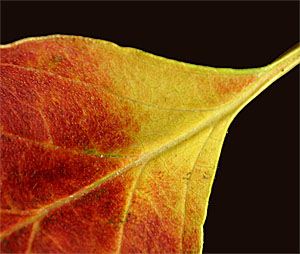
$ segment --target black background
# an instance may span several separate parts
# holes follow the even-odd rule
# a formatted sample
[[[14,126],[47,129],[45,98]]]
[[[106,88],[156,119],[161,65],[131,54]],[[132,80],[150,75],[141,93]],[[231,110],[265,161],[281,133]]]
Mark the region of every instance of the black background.
[[[299,2],[293,2],[137,2],[2,2],[1,17],[1,43],[5,44],[22,38],[59,33],[64,34],[80,35],[112,41],[120,45],[138,48],[158,55],[191,63],[220,67],[246,68],[266,65],[299,41]],[[299,166],[298,162],[299,146],[299,69],[296,68],[277,81],[252,102],[240,113],[232,124],[225,140],[211,197],[205,228],[205,237],[204,252],[241,253],[248,252],[299,253]]]

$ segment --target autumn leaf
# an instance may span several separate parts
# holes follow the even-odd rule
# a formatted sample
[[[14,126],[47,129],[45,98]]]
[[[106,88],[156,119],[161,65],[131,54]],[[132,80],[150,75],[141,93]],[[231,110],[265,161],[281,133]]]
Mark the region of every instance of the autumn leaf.
[[[1,46],[1,188],[1,253],[21,252],[32,253],[196,253],[202,252],[203,238],[203,225],[205,220],[209,197],[223,141],[229,125],[238,112],[264,89],[299,63],[300,59],[300,49],[297,47],[266,67],[241,70],[200,66],[170,60],[134,49],[121,47],[109,42],[73,36],[55,36],[32,38]]]

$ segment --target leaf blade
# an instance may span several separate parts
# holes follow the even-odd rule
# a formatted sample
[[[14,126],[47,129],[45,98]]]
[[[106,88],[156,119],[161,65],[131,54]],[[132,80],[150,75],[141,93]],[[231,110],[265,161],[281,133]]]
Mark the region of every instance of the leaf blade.
[[[1,72],[6,68],[11,68],[13,74],[18,70],[24,74],[14,76],[23,78],[27,75],[32,78],[23,89],[27,88],[37,83],[25,96],[38,89],[45,94],[44,104],[47,99],[47,85],[41,89],[42,77],[51,77],[51,90],[58,81],[71,91],[67,101],[71,101],[70,107],[66,107],[65,114],[80,111],[75,105],[85,105],[84,110],[94,107],[91,103],[86,106],[85,97],[96,95],[113,109],[104,116],[113,117],[107,129],[99,129],[105,136],[116,121],[123,123],[120,128],[112,127],[113,132],[107,137],[115,137],[114,142],[103,142],[98,136],[91,143],[98,142],[96,149],[92,147],[84,148],[76,138],[83,137],[79,132],[82,120],[73,116],[72,121],[79,124],[74,129],[75,133],[69,143],[58,142],[65,139],[55,137],[55,131],[59,125],[51,132],[51,125],[55,120],[43,115],[45,130],[47,119],[50,124],[40,139],[44,140],[47,147],[52,143],[70,149],[75,149],[75,154],[82,152],[82,160],[86,160],[86,156],[95,157],[101,161],[106,160],[115,165],[105,173],[97,176],[66,195],[56,195],[52,201],[39,207],[36,214],[11,227],[2,234],[1,239],[33,223],[37,229],[37,221],[41,220],[42,224],[36,237],[29,237],[28,242],[34,251],[46,251],[45,247],[51,238],[53,250],[76,252],[80,251],[93,252],[98,248],[103,252],[178,252],[201,251],[203,238],[202,227],[206,214],[208,199],[222,145],[228,126],[236,114],[251,100],[275,80],[299,63],[299,47],[270,66],[248,70],[218,69],[180,63],[151,55],[134,49],[123,49],[108,42],[65,36],[56,36],[37,39],[30,39],[23,42],[1,47],[2,52],[6,52],[1,60]],[[104,233],[102,238],[95,238],[95,234],[90,235],[84,223],[79,224],[70,233],[66,228],[76,224],[75,220],[70,218],[70,213],[76,218],[85,217],[81,207],[86,207],[92,217],[84,219],[94,233],[101,229]],[[117,201],[112,212],[105,211],[95,200],[105,202],[113,200]],[[93,242],[83,246],[78,239],[80,228]],[[55,217],[64,227],[51,229],[51,216]],[[210,178],[202,185],[202,191],[198,190],[195,186],[200,179]],[[17,98],[34,103],[36,99],[25,97],[19,92]],[[94,88],[93,94],[84,93],[76,98],[76,89],[81,92]],[[215,135],[206,142],[205,137],[213,126]],[[128,135],[129,142],[123,144],[120,138],[124,133]],[[198,177],[188,173],[193,169],[195,160]],[[186,185],[186,177],[193,179],[192,188]],[[20,117],[29,112],[29,107],[23,112],[15,108]],[[202,143],[205,153],[196,160]],[[31,128],[24,135],[37,137]],[[67,90],[59,90],[61,86],[57,86],[61,99]],[[51,107],[57,111],[62,108],[63,101],[58,105]],[[9,119],[1,122],[7,130]],[[59,134],[63,134],[69,128],[61,128]],[[175,164],[173,173],[169,168],[171,163]],[[183,154],[184,162],[175,157]],[[209,166],[205,172],[200,171],[203,166]],[[61,117],[65,112],[59,112],[55,117]],[[102,219],[95,215],[95,211],[102,215]],[[66,119],[62,118],[60,122],[66,125]],[[9,74],[4,84],[9,84]],[[19,87],[15,86],[9,91],[15,91]],[[147,212],[140,205],[147,205]],[[132,216],[124,221],[129,212]],[[10,152],[14,151],[13,146],[9,146]],[[175,191],[187,188],[186,192]],[[70,239],[77,244],[70,245]],[[24,120],[20,125],[27,126]],[[202,206],[196,207],[199,200]],[[10,100],[11,93],[5,98]],[[83,49],[92,51],[84,53]],[[136,191],[143,193],[137,196]],[[120,136],[112,136],[120,132]],[[110,242],[105,238],[110,236]],[[89,117],[94,115],[88,112]],[[171,87],[174,91],[169,93]]]

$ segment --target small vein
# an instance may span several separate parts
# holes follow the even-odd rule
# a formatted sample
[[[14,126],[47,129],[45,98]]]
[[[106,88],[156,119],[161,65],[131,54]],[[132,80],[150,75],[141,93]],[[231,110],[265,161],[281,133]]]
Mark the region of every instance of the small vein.
[[[60,253],[65,253],[64,249],[63,248],[53,237],[49,235],[44,233],[43,235],[54,243],[57,248],[62,252]]]
[[[35,110],[36,111],[37,111],[36,108],[33,107],[33,106],[26,102],[20,100],[18,96],[15,94],[9,89],[7,88],[9,87],[3,86],[3,89],[12,96],[14,100],[18,101],[19,103],[24,105],[30,108]]]
[[[9,63],[1,63],[0,65],[5,66],[10,66],[16,68],[23,69],[28,71],[32,71],[40,73],[44,73],[48,75],[60,78],[60,79],[70,81],[77,84],[83,85],[90,90],[91,90],[92,87],[97,90],[101,89],[114,96],[117,98],[124,100],[130,101],[150,108],[154,108],[158,110],[162,110],[180,112],[204,112],[213,111],[219,109],[219,108],[232,102],[233,101],[229,101],[217,106],[218,107],[213,107],[205,109],[182,109],[174,108],[162,107],[155,104],[147,103],[144,102],[139,100],[117,94],[107,87],[101,86],[101,88],[96,84],[84,81],[74,80],[48,71],[35,68],[31,67],[26,67],[13,64]]]
[[[187,195],[190,184],[190,179],[186,184],[186,186],[184,190],[184,203],[183,220],[183,225],[181,233],[181,253],[183,250],[183,238],[185,225],[186,215],[186,208],[187,210],[186,203]],[[197,157],[193,165],[190,176],[191,178],[193,174],[198,160],[202,154],[203,152],[203,150],[207,143],[212,133],[215,128],[216,127],[212,127],[208,134],[206,139],[202,146],[201,147]]]
[[[42,104],[40,109],[38,109],[38,111],[40,114],[44,124],[45,128],[47,132],[48,137],[50,141],[50,144],[54,144],[54,140],[51,133],[50,128],[50,126],[46,116],[45,117],[44,111],[43,104],[44,106],[44,101],[42,101]]]
[[[130,194],[127,204],[125,208],[124,216],[122,225],[121,225],[119,242],[118,243],[118,250],[115,252],[120,254],[121,250],[121,246],[123,241],[124,233],[124,229],[126,221],[127,222],[129,210],[131,206],[133,197],[136,191],[138,183],[140,179],[144,169],[146,166],[148,162],[147,160],[144,165],[140,169],[140,171],[137,176],[135,182],[134,180],[133,188]],[[143,142],[141,140],[137,139],[143,149],[145,149]]]
[[[130,208],[132,203],[133,197],[134,195],[143,171],[147,164],[147,162],[140,170],[140,171],[137,176],[133,186],[133,188],[130,194],[129,199],[125,208],[124,217],[122,221],[124,222],[121,225],[120,232],[120,236],[118,246],[118,250],[115,252],[120,254],[121,252],[121,247],[123,240],[124,234],[124,230],[125,224],[127,221]]]
[[[61,146],[56,145],[44,142],[37,141],[24,137],[19,136],[2,130],[1,129],[0,134],[1,134],[7,137],[20,140],[31,143],[31,144],[39,146],[45,149],[46,150],[55,150],[57,151],[58,149],[70,154],[88,156],[103,158],[117,158],[115,159],[124,158],[131,158],[134,156],[126,155],[121,155],[109,154],[97,152],[97,156],[90,153],[85,152],[79,149],[66,148]]]
[[[27,210],[23,210],[7,209],[0,209],[0,213],[5,214],[20,215],[31,215],[37,213],[35,212],[39,210],[36,209],[30,210],[25,211]]]
[[[35,223],[34,221],[32,228],[30,236],[28,241],[28,245],[26,250],[25,252],[26,254],[30,254],[32,250],[32,245],[35,238],[37,232],[39,232],[40,228],[40,221],[36,221]]]
[[[48,121],[47,120],[42,110],[43,109],[36,108],[31,105],[30,104],[20,100],[14,93],[5,87],[3,88],[12,96],[14,100],[18,101],[19,103],[28,107],[34,110],[34,111],[39,113],[44,123],[44,125],[51,143],[52,144],[54,143],[51,134],[49,127]],[[18,116],[17,112],[13,109],[11,109],[15,114],[16,115]],[[41,100],[43,99],[39,96]]]
[[[9,208],[10,211],[10,209],[13,210],[17,210],[17,208],[15,208],[14,203],[14,202],[11,197],[12,196],[7,195],[7,193],[2,193],[2,195],[1,193],[2,197],[5,201],[5,202]],[[19,175],[19,172],[18,173]]]

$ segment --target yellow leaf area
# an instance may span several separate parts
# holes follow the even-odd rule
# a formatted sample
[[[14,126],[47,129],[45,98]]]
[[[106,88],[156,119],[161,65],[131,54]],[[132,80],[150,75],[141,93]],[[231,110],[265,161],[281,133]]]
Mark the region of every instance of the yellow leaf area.
[[[200,66],[178,62],[153,55],[136,49],[120,47],[110,42],[80,37],[55,35],[37,38],[30,38],[1,47],[1,248],[1,252],[48,253],[201,253],[203,244],[203,225],[205,220],[209,197],[223,141],[229,125],[238,112],[264,89],[299,63],[300,59],[300,49],[297,47],[266,67],[241,70]]]

